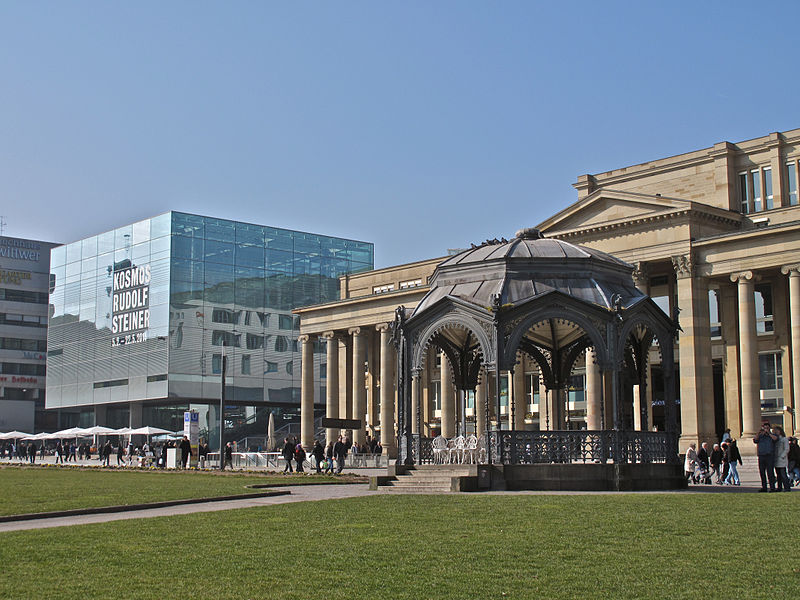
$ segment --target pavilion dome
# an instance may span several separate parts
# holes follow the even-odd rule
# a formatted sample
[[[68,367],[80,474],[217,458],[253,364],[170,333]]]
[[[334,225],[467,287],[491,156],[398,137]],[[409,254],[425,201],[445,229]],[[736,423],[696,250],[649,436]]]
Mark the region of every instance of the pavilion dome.
[[[632,275],[633,266],[606,253],[560,240],[546,238],[535,228],[520,229],[512,240],[490,240],[454,255],[438,265],[430,281],[430,290],[417,307],[414,314],[418,314],[448,295],[485,308],[492,306],[492,298],[499,293],[502,306],[515,306],[550,292],[557,291],[581,300],[612,309],[615,295],[619,294],[621,306],[628,307],[647,297],[634,286]]]

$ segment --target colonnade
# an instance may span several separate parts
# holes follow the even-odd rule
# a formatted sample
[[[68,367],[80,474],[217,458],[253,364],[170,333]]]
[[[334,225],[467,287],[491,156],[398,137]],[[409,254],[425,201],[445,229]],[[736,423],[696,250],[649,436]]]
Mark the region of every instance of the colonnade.
[[[379,432],[384,453],[392,455],[396,452],[396,381],[395,372],[396,354],[391,339],[391,330],[389,322],[376,325],[352,327],[346,329],[298,336],[301,346],[301,444],[308,449],[314,444],[314,406],[320,385],[315,381],[314,350],[316,342],[324,343],[326,358],[325,387],[325,417],[359,420],[362,426],[351,431],[352,441],[361,444],[365,443],[367,434]],[[335,428],[326,428],[326,441],[335,441],[342,431]]]

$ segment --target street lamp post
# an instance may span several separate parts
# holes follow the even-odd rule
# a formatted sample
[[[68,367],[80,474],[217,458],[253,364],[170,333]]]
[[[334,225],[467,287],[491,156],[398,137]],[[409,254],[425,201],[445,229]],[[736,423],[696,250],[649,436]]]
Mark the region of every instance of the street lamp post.
[[[225,450],[224,445],[224,425],[225,427],[224,414],[225,388],[226,368],[225,342],[223,339],[222,345],[221,368],[221,379],[220,402],[220,422],[219,427],[220,451],[220,470],[223,471],[225,467],[225,459],[224,454]]]

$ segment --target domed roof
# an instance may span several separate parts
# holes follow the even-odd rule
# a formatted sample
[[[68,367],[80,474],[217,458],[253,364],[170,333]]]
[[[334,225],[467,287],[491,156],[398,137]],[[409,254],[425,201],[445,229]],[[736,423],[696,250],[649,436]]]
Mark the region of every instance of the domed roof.
[[[499,294],[502,305],[517,305],[536,297],[556,290],[573,297],[611,309],[614,295],[619,294],[623,308],[647,297],[633,285],[631,265],[603,252],[556,239],[546,239],[536,228],[521,229],[512,240],[490,240],[447,259],[438,265],[430,281],[431,289],[417,307],[414,314],[418,314],[444,297],[453,296],[485,308],[492,306],[492,296]]]

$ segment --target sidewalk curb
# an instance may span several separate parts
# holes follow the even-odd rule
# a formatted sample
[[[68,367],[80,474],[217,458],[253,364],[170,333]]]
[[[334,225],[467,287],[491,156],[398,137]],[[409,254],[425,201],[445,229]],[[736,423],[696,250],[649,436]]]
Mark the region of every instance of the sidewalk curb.
[[[133,511],[182,505],[214,502],[286,495],[291,495],[291,490],[271,490],[273,491],[203,498],[195,498],[138,504],[97,507],[38,513],[29,513],[13,515],[0,516],[0,523],[46,519],[52,518]]]

